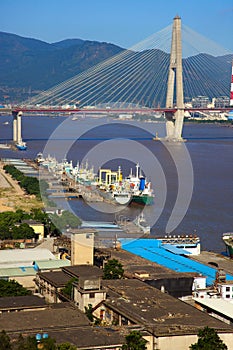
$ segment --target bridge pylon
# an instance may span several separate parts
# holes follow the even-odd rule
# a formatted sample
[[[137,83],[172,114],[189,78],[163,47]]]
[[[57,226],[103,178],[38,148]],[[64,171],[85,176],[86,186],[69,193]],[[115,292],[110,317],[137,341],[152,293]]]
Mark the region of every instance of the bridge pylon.
[[[183,85],[182,54],[181,31],[181,18],[178,16],[176,16],[173,21],[172,36],[169,71],[168,76],[167,88],[166,105],[166,109],[174,108],[174,89],[176,92],[176,111],[174,114],[171,112],[166,113],[166,130],[167,134],[166,139],[170,140],[179,141],[183,141],[182,136],[183,123],[184,115],[184,106]]]
[[[21,123],[22,112],[20,111],[12,111],[13,119],[13,142],[16,144],[18,144],[22,142],[22,131],[21,133],[22,128]]]

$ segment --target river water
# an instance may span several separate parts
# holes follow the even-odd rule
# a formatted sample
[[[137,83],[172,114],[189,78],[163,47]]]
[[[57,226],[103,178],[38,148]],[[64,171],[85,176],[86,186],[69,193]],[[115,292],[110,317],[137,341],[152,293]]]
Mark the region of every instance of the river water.
[[[23,116],[23,138],[27,143],[28,147],[27,151],[17,151],[0,149],[0,158],[34,158],[39,151],[54,156],[60,160],[65,157],[75,165],[77,161],[87,161],[94,166],[96,173],[99,167],[109,167],[116,170],[120,164],[124,176],[128,175],[131,168],[135,171],[135,165],[138,161],[147,178],[151,181],[155,196],[154,205],[145,207],[134,205],[123,207],[104,204],[87,203],[82,200],[70,200],[65,205],[72,210],[84,220],[111,221],[117,218],[124,220],[128,218],[133,219],[142,212],[152,228],[151,234],[155,236],[166,234],[197,234],[201,239],[202,249],[222,252],[226,249],[221,238],[223,232],[233,231],[233,128],[216,124],[184,124],[183,137],[188,141],[184,143],[176,143],[151,140],[156,133],[160,137],[164,136],[165,126],[163,122],[152,123],[132,122],[121,122],[107,118],[78,118],[78,120],[62,117],[29,117]],[[10,141],[12,136],[12,117],[1,116],[0,138],[1,143]]]

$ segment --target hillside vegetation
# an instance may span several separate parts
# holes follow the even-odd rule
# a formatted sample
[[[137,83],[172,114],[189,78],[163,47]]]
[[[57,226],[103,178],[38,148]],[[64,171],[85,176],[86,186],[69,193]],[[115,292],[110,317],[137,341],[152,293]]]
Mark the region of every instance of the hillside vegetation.
[[[0,32],[0,48],[1,52],[0,59],[0,103],[20,102],[38,93],[66,80],[111,57],[126,50],[110,43],[91,41],[79,39],[69,39],[50,44],[42,41],[31,38],[26,38],[13,34]],[[219,91],[222,91],[221,95],[229,95],[231,64],[233,56],[229,55],[216,57],[201,53],[198,55],[184,59],[184,74],[186,74],[184,81],[184,88],[188,87],[191,83],[193,96],[205,95],[204,89],[209,87],[212,97],[219,96]],[[157,49],[157,63],[153,69],[153,75],[161,78],[161,74],[166,77],[166,67],[159,64],[168,54]],[[201,71],[194,75],[190,68],[195,65]],[[201,67],[197,64],[200,60],[202,62]],[[142,51],[139,55],[143,55]]]

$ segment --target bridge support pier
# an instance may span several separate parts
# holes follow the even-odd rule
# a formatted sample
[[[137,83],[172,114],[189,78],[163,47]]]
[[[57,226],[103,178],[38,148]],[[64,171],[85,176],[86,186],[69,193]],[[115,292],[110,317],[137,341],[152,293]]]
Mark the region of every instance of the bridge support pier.
[[[175,119],[174,132],[173,136],[175,140],[179,141],[183,141],[182,134],[183,125],[184,115],[184,109],[178,109],[175,113]]]
[[[167,120],[166,124],[167,134],[167,140],[182,141],[182,133],[184,114],[184,105],[183,88],[182,65],[182,56],[181,33],[181,18],[178,16],[176,16],[173,23],[172,38],[170,60],[168,79],[167,93],[166,102],[166,108],[173,108],[174,100],[174,85],[176,81],[176,106],[177,110],[173,116],[169,115],[169,112],[166,116]],[[172,120],[175,119],[175,121]]]
[[[14,111],[12,112],[13,118],[13,142],[16,143],[21,143],[22,141],[22,112],[20,111]]]
[[[13,142],[16,143],[17,141],[17,115],[13,113],[12,112],[13,116]]]

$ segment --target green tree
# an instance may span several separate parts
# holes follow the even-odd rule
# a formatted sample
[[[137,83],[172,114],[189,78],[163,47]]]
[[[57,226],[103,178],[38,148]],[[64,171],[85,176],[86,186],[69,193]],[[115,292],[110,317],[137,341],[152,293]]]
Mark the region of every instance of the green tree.
[[[144,339],[139,331],[131,331],[125,338],[125,342],[122,347],[122,350],[145,350],[147,349],[146,345],[147,341]]]
[[[80,226],[82,222],[81,219],[72,213],[68,211],[64,211],[63,210],[62,215],[52,214],[50,214],[50,217],[55,226],[61,231],[66,228],[70,227],[72,228],[76,228]]]
[[[27,193],[36,195],[39,199],[41,199],[40,192],[39,180],[37,179],[38,178],[25,176],[22,172],[17,169],[12,165],[5,165],[4,168],[5,171],[11,175],[13,179],[17,180],[22,188],[24,188]]]
[[[30,239],[36,237],[34,229],[30,227],[27,223],[23,223],[18,226],[14,226],[12,229],[12,238],[15,239]]]
[[[85,313],[89,320],[92,322],[94,321],[94,317],[92,312],[93,312],[92,304],[88,304],[88,307],[85,306]]]
[[[13,296],[18,296],[31,295],[31,291],[28,290],[18,283],[19,282],[13,281],[0,280],[0,297]]]
[[[10,341],[10,339],[8,335],[6,334],[5,330],[2,330],[0,334],[0,350],[11,350],[12,348]]]
[[[65,286],[61,291],[65,296],[72,300],[73,298],[73,283],[78,281],[78,279],[74,277],[70,279]]]
[[[18,337],[17,341],[16,350],[25,350],[26,348],[25,344],[25,340],[23,336],[22,335],[21,333]]]
[[[35,337],[30,337],[30,336],[26,338],[23,337],[22,334],[20,334],[17,340],[17,344],[15,348],[15,350],[37,350],[37,342]]]
[[[207,326],[202,329],[199,330],[198,335],[198,339],[197,343],[190,346],[190,350],[227,350],[227,347],[220,338],[215,330]]]
[[[0,239],[3,240],[7,239],[11,239],[12,235],[12,233],[10,231],[9,226],[5,225],[7,224],[3,224],[1,225],[0,223]]]
[[[43,344],[43,348],[41,349],[46,350],[56,350],[57,348],[55,339],[54,339],[50,337],[49,337],[45,339],[43,339],[41,340],[41,344]]]
[[[121,263],[116,259],[111,259],[113,260],[109,260],[105,265],[103,271],[103,279],[120,279],[123,277],[124,271],[124,270]]]

